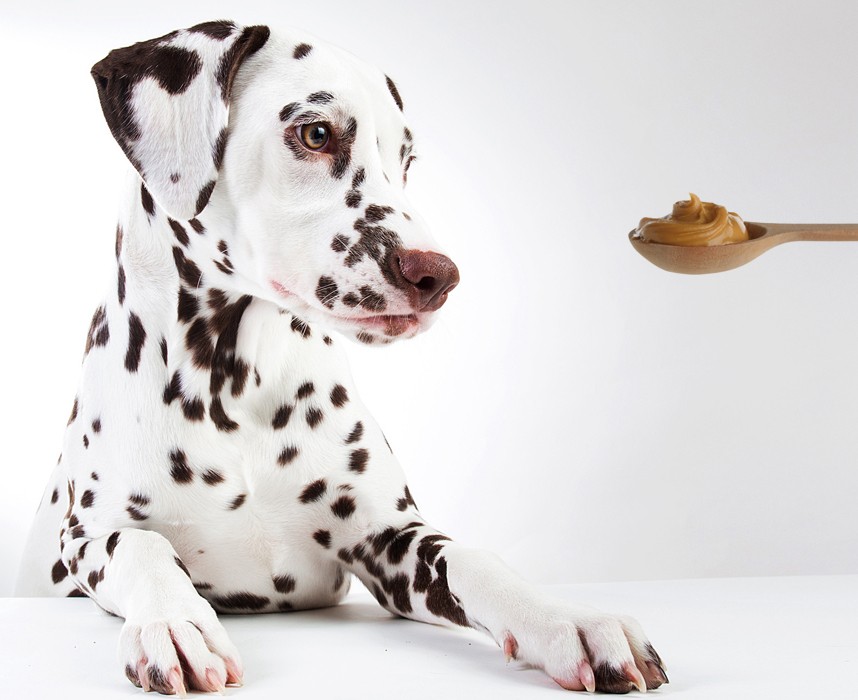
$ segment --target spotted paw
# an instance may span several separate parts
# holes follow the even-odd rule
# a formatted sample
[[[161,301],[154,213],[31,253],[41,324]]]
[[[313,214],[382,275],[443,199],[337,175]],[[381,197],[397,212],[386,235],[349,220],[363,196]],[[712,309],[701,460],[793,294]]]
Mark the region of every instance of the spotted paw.
[[[183,695],[189,690],[209,692],[222,692],[227,685],[242,683],[243,669],[238,652],[208,604],[202,601],[208,608],[207,612],[200,604],[194,615],[174,616],[169,619],[154,619],[144,622],[132,619],[126,620],[120,636],[119,654],[129,680],[145,691],[153,691],[169,695]]]
[[[637,621],[629,617],[608,615],[592,611],[583,612],[567,609],[553,609],[519,625],[518,629],[505,631],[501,643],[507,659],[518,659],[542,669],[562,687],[569,690],[601,691],[606,693],[623,694],[635,689],[644,692],[655,689],[668,682],[663,663]]]

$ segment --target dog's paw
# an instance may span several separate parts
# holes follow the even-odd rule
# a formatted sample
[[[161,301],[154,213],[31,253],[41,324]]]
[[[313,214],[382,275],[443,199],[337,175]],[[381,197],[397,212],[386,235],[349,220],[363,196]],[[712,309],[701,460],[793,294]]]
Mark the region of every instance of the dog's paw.
[[[631,617],[609,615],[596,612],[554,608],[545,614],[537,615],[519,625],[520,629],[506,631],[501,641],[507,659],[518,659],[542,669],[564,689],[623,694],[635,689],[644,692],[669,682],[660,657],[648,640],[639,623]]]
[[[120,636],[119,654],[129,680],[146,691],[154,691],[169,695],[184,695],[187,690],[223,692],[226,685],[242,684],[243,670],[239,654],[210,606],[203,601],[209,610],[196,606],[193,614],[173,616],[167,619],[152,619],[145,621],[138,619],[126,620]]]

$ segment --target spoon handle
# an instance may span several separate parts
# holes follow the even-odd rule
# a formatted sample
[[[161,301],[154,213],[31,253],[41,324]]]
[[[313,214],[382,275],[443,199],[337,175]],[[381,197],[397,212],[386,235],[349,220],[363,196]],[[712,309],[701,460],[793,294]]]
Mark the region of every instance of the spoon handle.
[[[791,241],[858,241],[858,224],[788,224],[774,223],[772,224],[757,224],[766,228],[768,235],[782,237]]]

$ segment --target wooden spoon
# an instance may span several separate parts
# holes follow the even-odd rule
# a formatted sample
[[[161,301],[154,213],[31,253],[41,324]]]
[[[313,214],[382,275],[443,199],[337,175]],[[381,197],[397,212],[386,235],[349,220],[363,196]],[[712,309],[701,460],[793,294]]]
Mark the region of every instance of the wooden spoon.
[[[750,240],[734,243],[710,246],[680,246],[646,241],[637,236],[635,230],[629,233],[629,240],[637,252],[653,264],[667,271],[688,274],[702,274],[720,272],[742,266],[777,245],[795,241],[858,241],[858,224],[784,224],[745,222]]]

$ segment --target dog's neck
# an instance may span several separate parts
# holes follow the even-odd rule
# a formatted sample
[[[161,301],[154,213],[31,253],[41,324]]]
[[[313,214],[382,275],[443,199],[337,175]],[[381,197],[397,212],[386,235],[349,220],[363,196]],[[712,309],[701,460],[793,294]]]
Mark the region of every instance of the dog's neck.
[[[207,414],[220,430],[233,430],[234,423],[224,405],[258,401],[267,402],[279,381],[287,380],[285,358],[306,345],[297,341],[312,335],[315,329],[272,303],[242,292],[229,257],[228,234],[207,228],[205,216],[182,222],[171,219],[152,199],[142,182],[136,177],[125,194],[117,231],[116,254],[116,287],[107,315],[113,323],[129,324],[126,370],[154,375],[151,385],[164,386],[163,402],[178,401],[188,420],[202,420]],[[318,340],[327,345],[333,344],[329,337],[317,332]],[[91,338],[99,332],[94,321]],[[269,380],[264,387],[261,374]]]

